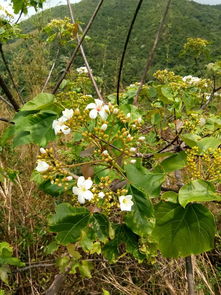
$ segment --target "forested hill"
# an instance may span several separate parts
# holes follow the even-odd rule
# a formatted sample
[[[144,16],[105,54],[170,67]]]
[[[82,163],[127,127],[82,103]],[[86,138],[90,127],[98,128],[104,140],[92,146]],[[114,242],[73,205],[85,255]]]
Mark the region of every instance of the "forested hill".
[[[211,53],[208,62],[216,59],[221,58],[221,5],[212,6],[199,4],[188,0],[173,0],[164,32],[154,62],[154,68],[172,68],[176,73],[187,74],[191,72],[191,59],[188,60],[180,55],[182,47],[188,37],[199,37],[204,38],[211,42]],[[108,77],[110,87],[116,83],[116,74],[119,67],[119,62],[128,29],[135,10],[137,5],[138,0],[106,0],[104,3],[89,33],[91,40],[86,41],[85,47],[92,67],[95,73],[105,79]],[[140,78],[155,33],[158,27],[160,18],[165,5],[165,0],[144,0],[142,7],[134,27],[126,57],[124,69],[124,81],[130,83],[135,81]],[[21,23],[21,25],[24,31],[29,31],[48,22],[54,18],[62,18],[69,15],[68,10],[66,6],[60,6],[45,11]],[[84,24],[86,24],[93,12],[99,0],[83,0],[73,6],[77,20]],[[69,49],[64,50],[64,55],[70,55]],[[78,65],[82,64],[82,60],[77,60]]]

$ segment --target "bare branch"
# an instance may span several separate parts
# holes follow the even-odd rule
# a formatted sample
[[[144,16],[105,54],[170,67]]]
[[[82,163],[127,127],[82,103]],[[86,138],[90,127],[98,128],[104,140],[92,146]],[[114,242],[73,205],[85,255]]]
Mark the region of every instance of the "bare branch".
[[[0,121],[6,122],[7,123],[15,125],[14,124],[16,123],[9,121],[11,120],[9,120],[5,118],[0,118]]]
[[[1,100],[9,106],[14,109],[11,103],[4,98],[4,97],[0,95],[0,100]]]
[[[85,53],[84,49],[81,43],[80,48],[81,54],[84,60],[85,65],[87,69],[89,76],[92,82],[96,92],[100,100],[104,100],[101,94],[97,84],[94,77],[91,69],[86,56]],[[70,0],[67,0],[67,4],[69,9],[72,22],[73,23],[75,23],[75,21],[73,13],[73,9],[70,3]],[[77,39],[79,45],[80,39],[77,33]],[[82,29],[80,25],[79,24],[79,28],[80,28],[82,32]]]
[[[89,21],[77,46],[73,52],[69,61],[65,69],[57,83],[52,93],[55,94],[57,91],[64,78],[65,78],[75,58],[80,47],[80,46],[84,40],[86,35],[94,21],[96,17],[98,12],[104,1],[105,0],[100,0],[90,20]]]
[[[56,63],[56,61],[58,57],[59,51],[61,50],[58,49],[53,63],[50,70],[47,78],[41,92],[44,92],[45,88],[46,88],[48,83],[50,79],[54,68]]]
[[[22,103],[23,104],[24,104],[24,100],[22,98],[16,85],[14,81],[14,80],[13,76],[9,67],[6,59],[4,53],[2,46],[2,43],[0,43],[0,51],[2,59],[4,63],[5,67],[12,82],[13,86],[17,93],[19,98]]]
[[[17,102],[16,102],[7,86],[4,81],[2,77],[1,76],[0,74],[0,85],[7,97],[9,101],[13,107],[16,112],[20,111],[19,110],[19,106]]]
[[[66,277],[65,274],[60,274],[56,275],[54,280],[49,288],[45,293],[47,295],[54,295],[58,294],[58,293],[62,286]]]
[[[139,2],[138,4],[132,20],[128,33],[124,47],[123,52],[121,59],[119,71],[118,75],[117,90],[117,103],[119,106],[119,95],[120,87],[121,77],[123,66],[125,56],[126,52],[130,37],[133,27],[134,24],[137,17],[139,11],[141,7],[143,0],[139,0]]]
[[[162,19],[161,19],[159,27],[157,32],[155,38],[153,45],[148,56],[147,61],[142,78],[138,90],[134,99],[134,104],[135,106],[138,102],[138,99],[140,92],[142,89],[143,85],[145,82],[146,76],[152,63],[156,49],[158,45],[163,29],[166,19],[168,13],[172,0],[168,0],[165,9]]]

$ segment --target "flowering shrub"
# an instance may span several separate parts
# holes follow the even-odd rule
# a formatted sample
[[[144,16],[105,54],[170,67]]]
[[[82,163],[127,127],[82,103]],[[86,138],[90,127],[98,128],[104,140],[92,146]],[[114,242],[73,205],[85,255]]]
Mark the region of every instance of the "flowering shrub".
[[[40,144],[40,151],[32,178],[39,184],[39,188],[54,196],[58,196],[65,201],[56,206],[55,213],[48,218],[50,231],[56,233],[56,244],[69,248],[71,244],[77,252],[81,248],[84,252],[101,254],[113,263],[127,252],[140,261],[147,259],[153,261],[158,249],[167,257],[183,257],[204,252],[212,249],[216,229],[213,215],[206,206],[200,203],[221,200],[218,188],[220,177],[220,124],[219,114],[208,112],[204,106],[207,101],[206,96],[214,92],[212,80],[189,76],[182,77],[166,70],[154,73],[155,80],[144,86],[141,93],[139,109],[129,103],[139,87],[139,83],[131,84],[120,97],[122,103],[119,107],[114,104],[114,95],[109,96],[109,100],[103,101],[83,92],[75,92],[76,84],[67,81],[67,86],[56,96],[44,93],[27,103],[14,118],[15,125],[10,127],[5,137],[13,137],[14,146],[30,142]],[[76,260],[67,259],[66,265],[70,272],[76,272]],[[218,96],[213,96],[215,107]],[[84,73],[77,71],[85,80]],[[50,141],[55,142],[51,147]],[[182,242],[188,240],[188,244]]]

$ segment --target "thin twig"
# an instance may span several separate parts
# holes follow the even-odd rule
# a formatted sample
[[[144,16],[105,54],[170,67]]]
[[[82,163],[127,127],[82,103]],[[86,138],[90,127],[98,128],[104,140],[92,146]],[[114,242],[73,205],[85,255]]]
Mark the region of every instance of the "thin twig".
[[[54,68],[57,60],[58,56],[60,50],[58,48],[55,58],[55,60],[52,65],[47,78],[41,92],[44,92],[45,88],[46,88],[48,83],[50,79]]]
[[[105,0],[100,0],[93,14],[86,27],[78,44],[73,52],[69,61],[65,69],[57,83],[52,93],[54,94],[58,91],[59,87],[63,80],[66,76],[75,58],[80,47],[80,46],[84,40],[86,35],[91,27],[96,17],[98,12],[104,1]]]
[[[80,46],[80,51],[82,56],[90,78],[92,82],[96,92],[100,100],[104,101],[104,100],[99,89],[94,77],[91,69],[86,56],[85,53],[82,43]],[[75,21],[73,13],[73,9],[71,5],[70,0],[67,0],[67,4],[69,9],[72,22],[73,23],[75,23]],[[80,39],[78,34],[77,33],[77,38],[78,44],[80,43]],[[79,28],[82,32],[82,29],[80,25],[79,24]]]
[[[16,85],[12,74],[7,62],[6,58],[5,57],[2,45],[2,43],[0,43],[0,51],[2,59],[4,63],[5,67],[12,82],[13,86],[17,93],[19,98],[22,103],[23,104],[24,104],[24,100],[22,98]]]
[[[121,58],[119,71],[118,75],[117,88],[117,102],[118,106],[120,104],[119,99],[119,95],[120,87],[121,77],[123,66],[125,56],[127,48],[130,38],[133,27],[136,20],[137,16],[142,4],[143,0],[139,0],[139,2],[137,6],[131,23],[130,26],[127,36],[124,46],[123,53]]]
[[[15,271],[18,272],[22,272],[28,270],[32,268],[46,267],[50,267],[55,266],[55,263],[44,263],[40,264],[35,264],[27,266],[22,268],[19,268]]]
[[[138,102],[138,99],[140,92],[142,89],[143,85],[145,82],[146,76],[152,63],[156,49],[158,45],[162,32],[165,22],[170,6],[172,0],[168,0],[163,16],[160,22],[160,24],[157,32],[155,38],[153,45],[148,56],[147,61],[142,78],[140,82],[140,84],[135,97],[134,100],[134,104],[135,106]]]
[[[2,96],[0,94],[0,100],[1,100],[9,106],[14,109],[13,105]]]
[[[6,122],[7,123],[15,125],[14,124],[16,123],[9,121],[11,120],[9,120],[5,118],[0,118],[0,121]]]

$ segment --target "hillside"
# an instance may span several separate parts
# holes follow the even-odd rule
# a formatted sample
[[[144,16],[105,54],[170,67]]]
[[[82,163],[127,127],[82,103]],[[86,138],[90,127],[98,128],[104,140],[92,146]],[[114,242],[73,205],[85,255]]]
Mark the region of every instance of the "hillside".
[[[205,63],[221,58],[221,5],[212,6],[199,4],[188,0],[174,0],[168,17],[167,24],[155,57],[153,70],[166,67],[174,70],[179,74],[193,74],[191,66],[192,61],[180,56],[180,52],[184,43],[188,37],[199,37],[204,38],[210,41],[211,55]],[[107,85],[112,88],[116,85],[116,76],[119,66],[119,62],[128,29],[137,4],[137,0],[109,0],[104,3],[89,33],[91,40],[86,42],[85,47],[91,65],[96,75],[101,76]],[[140,78],[148,52],[152,43],[153,37],[156,31],[165,2],[164,0],[154,1],[156,0],[145,0],[137,19],[131,38],[125,61],[124,72],[123,78],[125,83],[130,83],[135,81]],[[38,26],[42,26],[54,18],[62,18],[69,15],[68,11],[66,6],[60,6],[45,11],[21,23],[21,26],[24,32],[32,31]],[[77,19],[82,23],[86,24],[90,17],[98,1],[96,0],[82,0],[80,3],[73,5]],[[69,56],[70,52],[70,48],[66,49],[62,49],[62,55]],[[78,66],[82,64],[80,57],[76,62]]]

